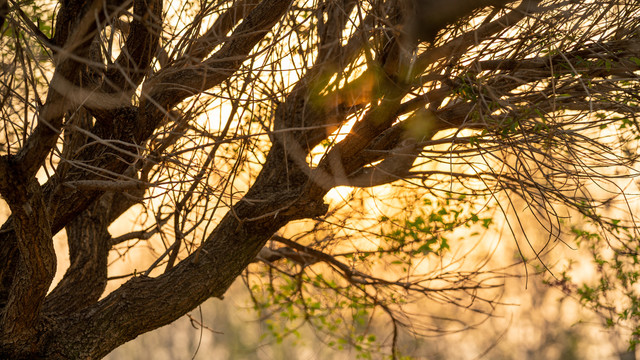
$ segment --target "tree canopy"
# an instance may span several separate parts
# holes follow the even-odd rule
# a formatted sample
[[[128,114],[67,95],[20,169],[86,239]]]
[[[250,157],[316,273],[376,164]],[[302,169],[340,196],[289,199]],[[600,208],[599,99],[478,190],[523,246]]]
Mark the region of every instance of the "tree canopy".
[[[490,314],[505,270],[486,268],[491,251],[458,238],[487,236],[501,213],[518,246],[521,260],[549,268],[544,256],[558,243],[585,245],[594,255],[597,283],[575,284],[569,272],[552,272],[549,281],[604,315],[608,324],[630,325],[638,336],[637,256],[639,252],[637,214],[640,62],[640,3],[633,0],[477,0],[373,0],[237,0],[233,1],[129,0],[1,1],[0,5],[1,87],[0,193],[10,212],[0,231],[0,354],[12,358],[100,358],[138,335],[173,322],[209,298],[222,296],[240,275],[252,293],[256,310],[303,319],[322,332],[350,334],[358,329],[337,320],[342,310],[351,309],[350,321],[365,323],[375,310],[389,318],[393,331],[389,355],[396,359],[398,328],[406,327],[420,335],[453,330],[456,319],[410,312],[411,302],[423,298]],[[154,248],[155,258],[148,268],[126,275],[109,273],[109,260],[146,245]],[[57,258],[52,238],[65,230],[70,266],[51,290]],[[133,232],[111,226],[122,216],[137,219]],[[531,240],[531,218],[546,235],[546,241]],[[107,283],[124,277],[123,285],[106,294]],[[367,343],[376,340],[356,333],[354,342]]]

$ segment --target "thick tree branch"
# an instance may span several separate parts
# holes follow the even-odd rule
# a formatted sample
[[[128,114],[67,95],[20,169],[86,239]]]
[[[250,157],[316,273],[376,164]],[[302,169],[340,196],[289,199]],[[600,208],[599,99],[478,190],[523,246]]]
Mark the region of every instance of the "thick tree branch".
[[[473,14],[477,9],[489,6],[504,6],[512,0],[478,0],[474,1],[460,0],[451,0],[447,1],[433,0],[410,0],[404,9],[406,22],[404,31],[417,40],[430,42],[434,40],[438,32],[450,24],[460,20]]]
[[[359,153],[367,147],[368,143],[390,126],[395,119],[395,114],[399,113],[401,109],[400,99],[410,90],[408,85],[400,83],[393,83],[381,86],[384,92],[380,104],[372,108],[354,127],[350,134],[330,151],[315,171],[313,179],[316,187],[323,188],[331,187],[333,183],[346,183],[348,174],[358,171],[361,165]],[[417,59],[412,65],[410,79],[416,78],[417,74],[421,74],[428,65],[448,52],[454,51],[458,52],[476,43],[479,38],[484,38],[515,24],[529,13],[534,10],[538,0],[525,0],[519,6],[502,17],[482,26],[477,30],[465,34],[438,48],[428,50]],[[456,19],[447,19],[446,24],[453,21]],[[455,13],[459,16],[465,16],[467,13],[459,14]],[[403,59],[398,59],[399,63],[404,63]],[[309,191],[314,191],[312,186]],[[402,52],[397,56],[403,56]],[[403,69],[395,69],[400,72]]]
[[[38,124],[23,146],[15,156],[15,161],[27,177],[33,177],[46,159],[61,133],[63,117],[68,111],[81,104],[87,95],[78,94],[74,90],[81,87],[83,63],[81,59],[87,59],[91,43],[97,32],[97,25],[96,20],[104,19],[109,12],[109,7],[121,4],[120,2],[108,3],[95,0],[80,4],[70,1],[60,11],[54,41],[56,45],[61,47],[58,53],[56,70],[50,83],[46,101],[39,113]],[[74,9],[78,13],[73,14]]]
[[[373,187],[389,183],[403,178],[407,175],[413,164],[419,152],[415,139],[407,139],[396,148],[388,152],[382,161],[378,164],[361,168],[352,173],[347,175],[344,183],[337,182],[335,186]]]
[[[340,56],[341,42],[341,34],[347,22],[352,11],[356,5],[357,1],[353,0],[342,0],[338,1],[327,1],[326,6],[327,20],[325,24],[323,12],[319,12],[316,16],[318,17],[319,39],[317,59],[317,63],[321,63],[333,60],[329,59],[333,56]]]
[[[54,250],[49,218],[40,186],[34,177],[25,181],[19,169],[13,165],[7,156],[0,157],[0,174],[3,175],[0,184],[0,192],[9,205],[13,215],[13,223],[19,256],[15,273],[10,289],[7,303],[2,314],[2,320],[0,328],[0,355],[12,357],[12,351],[17,349],[24,345],[40,342],[37,338],[41,326],[40,311],[47,291],[55,274],[56,266],[56,258]],[[20,344],[14,348],[4,348],[17,340]]]
[[[72,221],[66,228],[69,247],[69,253],[70,265],[63,278],[47,297],[44,306],[44,312],[51,314],[69,314],[96,302],[102,294],[107,282],[107,262],[109,251],[111,247],[111,237],[107,229],[111,220],[108,215],[110,211],[110,204],[115,194],[111,193],[104,196],[88,209]]]
[[[104,299],[73,316],[74,320],[66,322],[59,339],[64,339],[64,346],[75,343],[77,353],[84,357],[101,357],[117,346],[144,332],[172,322],[208,298],[222,296],[234,280],[256,256],[274,232],[293,218],[319,216],[328,210],[321,200],[312,200],[301,203],[298,208],[295,204],[300,202],[297,195],[272,196],[272,200],[267,202],[241,201],[224,218],[199,249],[166,273],[156,278],[138,277],[132,279]],[[55,338],[50,346],[55,349],[57,345]],[[108,339],[103,338],[105,333],[112,334]],[[254,192],[261,193],[261,189],[254,188]]]
[[[195,63],[201,62],[215,47],[223,42],[226,38],[227,33],[230,31],[243,19],[259,4],[258,0],[238,0],[232,4],[230,8],[217,18],[213,25],[202,35],[194,41],[190,42],[185,52],[187,59]]]
[[[450,57],[454,54],[463,52],[470,47],[475,45],[481,40],[513,26],[520,21],[528,16],[532,15],[539,11],[538,4],[541,0],[523,0],[518,6],[501,17],[481,26],[477,29],[463,34],[451,40],[440,46],[430,49],[419,55],[414,64],[414,68],[409,76],[410,79],[417,78],[427,66],[445,57]]]
[[[9,7],[8,0],[0,0],[0,29],[2,28],[5,22],[6,17],[9,12]],[[2,34],[4,33],[0,33],[0,37]]]
[[[114,64],[110,65],[106,73],[104,82],[101,91],[107,93],[124,93],[124,99],[130,98],[131,94],[138,86],[149,69],[151,62],[157,51],[162,27],[162,20],[163,0],[134,0],[134,17],[124,46]],[[125,104],[130,105],[130,99]]]

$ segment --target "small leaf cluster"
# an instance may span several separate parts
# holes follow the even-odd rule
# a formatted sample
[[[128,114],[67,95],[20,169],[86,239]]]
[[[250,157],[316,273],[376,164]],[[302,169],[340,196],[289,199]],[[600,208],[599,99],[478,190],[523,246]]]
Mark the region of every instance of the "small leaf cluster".
[[[603,231],[594,231],[588,226],[575,226],[570,229],[580,247],[587,250],[590,255],[595,273],[594,280],[580,284],[575,284],[573,291],[581,303],[602,316],[607,327],[621,326],[630,330],[629,351],[633,351],[640,342],[640,264],[639,260],[640,248],[640,239],[634,227],[623,225],[623,221],[619,219],[613,219],[607,222],[598,224],[604,227]],[[571,278],[567,273],[563,273],[563,281],[571,283]]]
[[[429,255],[440,256],[450,249],[449,235],[456,229],[460,227],[469,228],[473,225],[480,225],[487,230],[494,221],[491,217],[481,217],[475,213],[470,214],[455,201],[448,197],[443,200],[438,200],[435,204],[429,199],[422,200],[424,207],[418,210],[418,214],[404,219],[392,219],[385,216],[381,217],[380,222],[386,225],[382,230],[380,236],[390,245],[390,249],[397,254],[403,253],[409,256],[422,255]],[[456,200],[465,201],[465,196],[461,195]],[[478,235],[475,231],[472,235]]]

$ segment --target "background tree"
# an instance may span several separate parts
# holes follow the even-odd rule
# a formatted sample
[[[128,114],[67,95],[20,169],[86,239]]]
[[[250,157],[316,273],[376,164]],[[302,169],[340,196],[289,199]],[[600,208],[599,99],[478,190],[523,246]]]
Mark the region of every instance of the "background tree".
[[[519,196],[549,235],[548,241],[537,245],[518,235],[523,257],[539,258],[566,231],[584,231],[573,225],[576,213],[590,220],[608,250],[633,262],[638,252],[636,224],[628,187],[637,175],[639,13],[636,1],[447,1],[333,1],[249,0],[210,2],[117,1],[10,2],[2,9],[2,155],[0,159],[0,193],[12,212],[0,230],[1,353],[8,358],[99,358],[140,334],[172,322],[210,297],[220,297],[243,271],[259,310],[270,312],[274,306],[330,332],[341,330],[360,343],[375,341],[356,334],[376,308],[391,318],[393,327],[391,354],[395,358],[398,328],[411,324],[409,301],[416,295],[489,313],[496,299],[491,291],[503,275],[483,268],[483,261],[465,265],[466,252],[453,251],[450,236],[460,227],[487,229],[494,221],[486,207],[509,214]],[[350,202],[329,206],[327,192],[341,185],[367,189],[401,180],[400,186],[411,195],[412,208],[381,217],[365,206],[358,208],[362,216],[380,222],[371,226],[356,222]],[[159,254],[147,270],[131,274],[123,285],[106,295],[109,253],[154,243]],[[70,265],[61,281],[49,292],[57,265],[52,236],[64,229],[68,239]],[[118,234],[109,226],[132,206],[140,213],[140,231]],[[419,333],[450,330],[449,320],[435,316],[412,329]],[[326,318],[341,315],[345,306],[351,309],[352,326]],[[372,189],[347,196],[362,202],[378,194]],[[603,241],[623,227],[629,241]],[[517,214],[507,224],[515,235],[524,227]],[[314,299],[319,291],[335,300],[335,308]]]

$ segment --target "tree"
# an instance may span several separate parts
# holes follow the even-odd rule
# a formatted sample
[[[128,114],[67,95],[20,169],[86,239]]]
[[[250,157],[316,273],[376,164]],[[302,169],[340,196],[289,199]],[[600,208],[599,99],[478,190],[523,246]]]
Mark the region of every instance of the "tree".
[[[610,243],[608,248],[631,259],[638,254],[637,233],[626,183],[637,176],[639,40],[639,4],[634,1],[487,0],[467,1],[394,0],[365,2],[346,0],[248,0],[205,2],[133,0],[38,2],[2,1],[2,155],[0,159],[0,193],[12,213],[0,230],[1,354],[13,358],[99,358],[136,336],[176,320],[210,297],[222,297],[232,282],[245,271],[247,285],[255,290],[257,308],[289,304],[313,319],[322,306],[307,295],[322,289],[350,302],[364,318],[375,307],[392,318],[394,346],[403,320],[400,297],[416,294],[463,306],[459,292],[492,304],[492,299],[479,296],[483,289],[498,286],[493,273],[459,267],[417,272],[420,260],[444,258],[451,245],[445,235],[462,226],[489,228],[493,218],[483,216],[483,203],[506,212],[519,196],[555,241],[572,224],[569,214],[582,214],[603,236],[624,226],[631,240]],[[336,229],[348,227],[348,217],[337,223],[326,220],[339,212],[328,205],[325,195],[336,186],[368,188],[396,183],[421,201],[407,217],[383,216],[375,246],[361,246]],[[125,284],[106,295],[108,255],[120,245],[141,246],[153,239],[164,246],[148,270],[130,275]],[[57,264],[51,236],[65,229],[68,240],[70,265],[61,281],[49,292]],[[142,230],[115,236],[109,226],[132,206],[144,216]],[[282,230],[285,224],[313,218],[308,228],[288,237]],[[393,278],[381,273],[381,266],[396,267],[404,275]],[[609,209],[621,201],[630,205],[615,214]],[[535,258],[547,250],[530,245]],[[255,279],[271,279],[262,287]],[[517,217],[508,224],[520,228]]]

